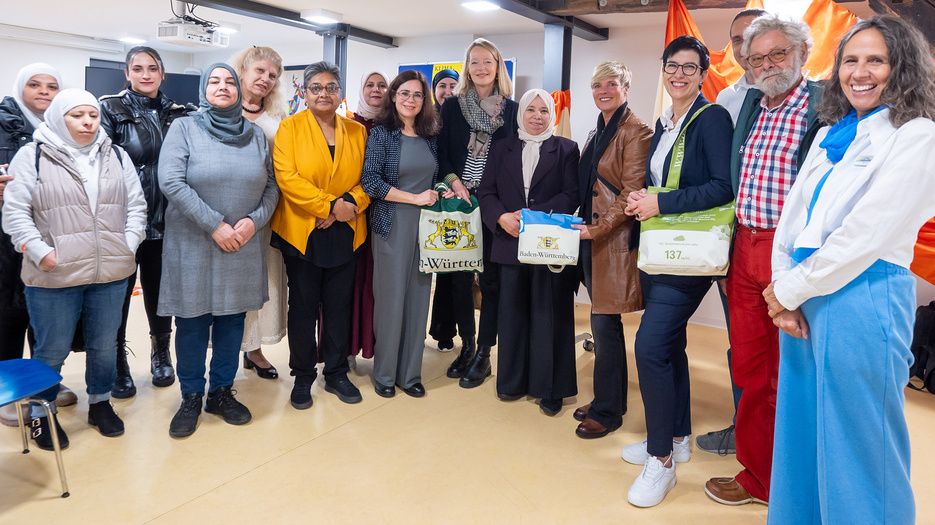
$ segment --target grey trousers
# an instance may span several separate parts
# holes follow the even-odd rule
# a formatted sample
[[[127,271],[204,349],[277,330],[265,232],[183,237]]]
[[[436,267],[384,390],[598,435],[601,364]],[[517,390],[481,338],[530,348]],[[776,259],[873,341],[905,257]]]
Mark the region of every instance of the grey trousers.
[[[376,382],[385,386],[399,385],[406,388],[421,382],[422,357],[425,345],[432,275],[419,273],[418,225],[402,224],[398,215],[387,240],[378,234],[372,235],[372,243],[374,263],[374,334],[376,338],[373,373]]]

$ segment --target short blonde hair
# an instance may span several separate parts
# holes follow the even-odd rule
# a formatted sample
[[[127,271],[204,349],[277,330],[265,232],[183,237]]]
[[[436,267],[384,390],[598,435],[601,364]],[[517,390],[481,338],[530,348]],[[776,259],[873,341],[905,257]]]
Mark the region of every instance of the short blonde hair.
[[[497,47],[491,42],[483,38],[479,38],[474,40],[470,46],[466,49],[465,59],[459,81],[455,89],[455,94],[459,95],[471,89],[476,89],[475,85],[471,77],[469,69],[470,63],[470,53],[476,47],[482,47],[491,53],[498,62],[496,78],[496,86],[499,90],[499,94],[507,98],[511,97],[513,93],[513,86],[503,59]]]
[[[282,96],[280,94],[280,78],[283,73],[282,57],[270,47],[260,46],[251,46],[235,54],[227,61],[235,70],[241,82],[248,67],[258,60],[268,60],[278,69],[277,78],[272,89],[262,100],[263,106],[271,116],[282,119],[286,114]]]
[[[629,88],[631,84],[632,74],[628,68],[621,62],[612,60],[606,61],[596,66],[592,74],[590,83],[592,87],[596,83],[612,78],[616,78],[623,88]]]

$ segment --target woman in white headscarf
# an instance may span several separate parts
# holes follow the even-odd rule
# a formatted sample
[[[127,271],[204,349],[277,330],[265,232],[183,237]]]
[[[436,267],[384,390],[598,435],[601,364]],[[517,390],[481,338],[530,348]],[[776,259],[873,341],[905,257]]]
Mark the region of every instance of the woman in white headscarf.
[[[51,66],[41,63],[34,63],[21,68],[13,87],[13,96],[4,97],[0,105],[0,167],[6,168],[19,149],[32,141],[32,136],[43,120],[43,114],[60,89],[61,75]],[[8,235],[0,230],[0,361],[22,357],[26,334],[29,322],[20,274],[22,255],[15,251]],[[13,177],[8,175],[0,175],[0,202],[2,202],[4,188]],[[12,422],[17,421],[14,415]]]
[[[135,251],[144,237],[146,202],[133,164],[128,155],[100,130],[100,106],[94,96],[83,90],[71,89],[62,91],[49,106],[32,142],[21,148],[11,162],[10,171],[14,177],[4,194],[2,227],[11,237],[16,250],[25,254],[21,275],[25,288],[26,303],[36,339],[34,357],[59,371],[69,352],[76,327],[81,315],[87,364],[86,377],[89,401],[88,422],[108,437],[123,435],[124,425],[109,402],[116,375],[117,331],[128,278],[135,270]],[[40,448],[52,450],[49,421],[33,406],[33,437]],[[59,385],[36,395],[54,401]],[[63,449],[68,444],[67,437],[59,425],[59,441]]]
[[[371,71],[362,76],[357,109],[352,119],[362,124],[366,127],[368,134],[376,124],[376,120],[379,116],[385,100],[389,82],[383,74],[377,71]]]
[[[579,151],[574,141],[552,135],[555,118],[554,104],[551,96],[544,89],[529,90],[521,99],[517,116],[518,137],[506,138],[492,144],[478,193],[483,222],[494,233],[491,260],[500,264],[500,317],[497,392],[501,400],[509,401],[528,395],[541,399],[540,406],[544,414],[552,416],[560,411],[563,399],[577,394],[574,356],[574,331],[573,296],[576,286],[576,268],[569,266],[557,274],[545,266],[522,264],[517,259],[520,210],[526,208],[537,211],[572,214],[578,201],[577,174]]]

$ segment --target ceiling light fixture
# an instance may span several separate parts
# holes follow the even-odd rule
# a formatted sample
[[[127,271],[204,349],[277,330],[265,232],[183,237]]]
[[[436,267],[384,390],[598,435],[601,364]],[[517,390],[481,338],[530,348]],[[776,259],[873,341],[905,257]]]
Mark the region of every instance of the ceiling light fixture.
[[[137,45],[145,43],[147,41],[145,37],[140,35],[132,35],[128,34],[118,39],[122,43]]]
[[[343,15],[339,13],[322,9],[313,9],[309,10],[303,10],[300,14],[301,18],[317,24],[326,25],[330,25],[340,23],[343,19]]]
[[[500,6],[488,1],[474,1],[464,2],[460,5],[470,10],[478,12],[489,11],[500,9]]]

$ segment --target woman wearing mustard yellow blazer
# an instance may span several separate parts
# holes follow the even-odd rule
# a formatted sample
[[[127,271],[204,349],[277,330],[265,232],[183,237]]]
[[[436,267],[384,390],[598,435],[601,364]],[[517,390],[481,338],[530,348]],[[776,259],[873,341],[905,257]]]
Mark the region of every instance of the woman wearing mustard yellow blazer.
[[[274,160],[276,176],[282,195],[271,223],[273,232],[271,245],[281,250],[288,278],[289,300],[288,323],[291,373],[296,378],[290,401],[297,410],[312,407],[311,386],[316,378],[319,349],[316,339],[316,321],[321,310],[321,353],[324,363],[325,390],[334,394],[345,403],[361,402],[360,390],[348,380],[348,353],[355,267],[354,251],[365,241],[367,231],[364,210],[371,200],[361,188],[360,180],[367,136],[364,126],[334,113],[342,97],[340,72],[333,64],[318,61],[304,70],[305,99],[308,109],[283,120],[275,139]]]

